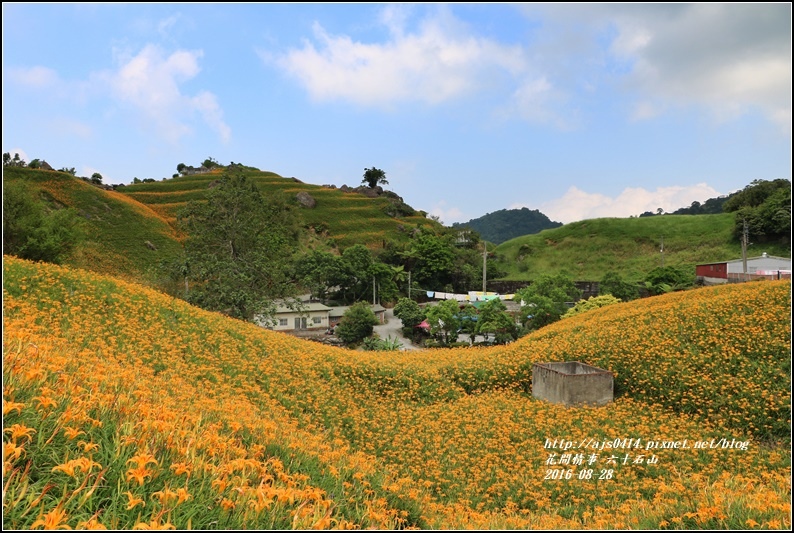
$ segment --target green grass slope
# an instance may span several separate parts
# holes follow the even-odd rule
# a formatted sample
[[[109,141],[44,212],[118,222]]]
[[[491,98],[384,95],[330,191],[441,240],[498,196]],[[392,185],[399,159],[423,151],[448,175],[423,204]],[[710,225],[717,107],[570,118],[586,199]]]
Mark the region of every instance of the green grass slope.
[[[169,222],[145,205],[117,192],[101,189],[67,173],[23,168],[8,167],[3,169],[3,179],[7,181],[24,181],[39,189],[44,200],[52,206],[75,208],[83,220],[86,239],[80,244],[67,261],[69,265],[98,272],[111,274],[143,282],[151,283],[158,277],[154,267],[161,261],[175,257],[181,249],[177,234]],[[147,241],[154,246],[154,250],[147,246]]]
[[[344,192],[337,189],[302,183],[296,179],[282,177],[272,172],[245,170],[248,176],[256,182],[264,194],[279,192],[294,200],[301,190],[311,195],[316,201],[315,208],[300,208],[307,227],[313,227],[317,233],[326,235],[341,249],[357,244],[364,244],[372,248],[380,247],[387,240],[407,240],[412,229],[420,225],[437,225],[417,212],[407,216],[391,216],[387,213],[394,209],[392,200],[385,196],[370,198],[358,193]],[[208,174],[179,177],[159,182],[135,184],[119,189],[123,193],[148,206],[173,225],[176,221],[177,212],[190,201],[201,199],[209,184],[220,177],[220,171]]]
[[[393,353],[355,352],[304,341],[201,310],[152,290],[108,277],[4,257],[4,455],[5,525],[14,528],[103,525],[113,528],[171,526],[180,529],[356,528],[533,529],[742,529],[748,527],[787,529],[791,521],[790,281],[762,282],[696,289],[606,307],[555,323],[508,346]],[[617,401],[602,408],[563,408],[531,397],[532,363],[575,359],[615,371]],[[555,462],[560,450],[548,450],[546,439],[602,443],[641,438],[639,449],[584,449],[597,463]],[[722,439],[743,444],[741,448],[712,445]],[[685,441],[690,445],[671,448],[657,444]]]
[[[693,272],[696,264],[736,259],[741,257],[741,246],[732,237],[733,213],[714,215],[670,215],[636,218],[605,218],[585,220],[510,240],[497,247],[496,251],[503,258],[502,265],[507,273],[503,279],[514,280],[532,280],[542,274],[554,274],[566,270],[574,279],[597,281],[609,270],[619,271],[626,280],[640,281],[647,272],[662,264],[661,245],[664,241],[664,265],[687,268]],[[760,256],[762,252],[785,257],[790,256],[790,249],[780,245],[765,244],[749,247],[748,256]]]

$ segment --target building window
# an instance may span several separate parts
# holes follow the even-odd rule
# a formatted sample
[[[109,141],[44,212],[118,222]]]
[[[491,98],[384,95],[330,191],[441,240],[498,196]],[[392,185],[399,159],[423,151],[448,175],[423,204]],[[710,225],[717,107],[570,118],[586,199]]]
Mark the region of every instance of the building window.
[[[320,324],[322,322],[322,318],[320,317],[313,317],[313,323],[316,324]]]
[[[279,326],[287,326],[288,324],[288,319],[284,318],[280,318],[279,321]]]

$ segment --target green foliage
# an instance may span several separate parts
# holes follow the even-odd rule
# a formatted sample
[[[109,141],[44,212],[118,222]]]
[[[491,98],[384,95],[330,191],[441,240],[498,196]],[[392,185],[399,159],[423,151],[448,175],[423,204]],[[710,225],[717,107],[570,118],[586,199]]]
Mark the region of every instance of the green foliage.
[[[366,183],[370,188],[374,188],[380,184],[388,184],[385,171],[374,167],[368,169],[366,168],[363,176],[362,183]]]
[[[219,184],[207,192],[207,202],[190,202],[178,219],[188,237],[185,243],[185,254],[180,266],[194,284],[187,300],[207,309],[221,311],[238,318],[251,320],[255,317],[267,320],[274,312],[273,300],[294,296],[295,289],[289,273],[292,257],[298,242],[298,224],[295,213],[282,198],[272,197],[266,199],[255,184],[238,171],[227,171],[222,177]]]
[[[478,334],[479,318],[479,314],[477,308],[470,304],[468,304],[458,311],[457,318],[460,324],[459,333],[464,333],[470,335],[470,342],[473,343],[476,335]]]
[[[28,168],[35,169],[40,169],[41,167],[41,160],[37,158],[32,160],[31,160],[29,164],[28,163]]]
[[[397,339],[390,336],[386,339],[376,338],[375,336],[364,339],[362,346],[365,351],[399,351],[404,345]]]
[[[370,250],[365,245],[357,244],[344,250],[342,254],[340,262],[341,270],[341,276],[338,283],[344,300],[348,302],[360,300],[366,296],[371,294],[372,288],[374,259]]]
[[[583,299],[576,303],[574,307],[569,309],[561,318],[568,318],[590,310],[622,302],[622,300],[610,294],[604,294],[602,295],[591,297],[586,300]]]
[[[344,342],[349,345],[355,344],[372,335],[373,331],[373,327],[379,323],[374,313],[369,305],[365,302],[358,302],[349,308],[345,313],[335,329],[335,334]]]
[[[11,153],[5,152],[7,153],[3,153],[3,167],[26,167],[27,165],[25,161],[21,159],[18,153],[14,154],[13,159],[10,154]]]
[[[625,282],[620,274],[613,271],[606,273],[599,283],[599,295],[611,295],[623,301],[628,301],[639,298],[639,288],[634,284]]]
[[[476,330],[480,334],[487,336],[493,333],[496,344],[505,344],[518,338],[518,329],[514,319],[507,311],[506,307],[500,299],[493,299],[488,301],[480,307]]]
[[[91,183],[97,184],[101,184],[103,179],[102,175],[100,173],[96,172],[95,171],[90,178]]]
[[[441,342],[446,345],[457,339],[457,332],[461,326],[461,322],[459,316],[459,311],[458,302],[454,300],[444,300],[436,305],[429,307],[426,311],[427,321],[430,326],[432,334],[440,338]]]
[[[690,272],[686,269],[672,266],[658,267],[650,271],[645,278],[645,284],[651,294],[656,295],[667,292],[691,288],[694,284],[695,279],[694,272]]]
[[[313,250],[296,261],[296,276],[302,285],[310,290],[311,294],[324,301],[328,298],[331,287],[339,285],[342,281],[344,270],[341,258],[330,253],[318,250]]]
[[[515,300],[522,302],[521,315],[522,322],[530,330],[534,330],[559,320],[568,310],[567,302],[579,301],[581,294],[571,279],[561,274],[551,275],[544,274],[528,287],[516,292]]]
[[[221,167],[223,165],[220,165],[218,161],[211,157],[209,157],[203,161],[202,164],[203,167],[209,169]]]
[[[37,197],[38,189],[31,189],[30,183],[19,181],[3,181],[3,252],[26,259],[58,263],[63,262],[84,237],[81,221],[75,209],[50,209]]]
[[[483,239],[496,244],[500,244],[511,239],[525,235],[534,234],[546,229],[562,226],[560,222],[551,221],[547,216],[537,210],[530,210],[526,207],[519,209],[503,209],[463,223],[456,223],[452,225],[453,229],[467,227],[478,232]]]
[[[754,180],[741,191],[733,195],[724,205],[725,212],[734,212],[739,210],[744,207],[758,207],[764,203],[774,193],[780,189],[791,189],[791,181],[784,179],[778,179],[770,181],[758,179]]]
[[[450,239],[427,232],[423,232],[411,241],[409,250],[411,261],[413,265],[411,269],[414,280],[421,286],[431,290],[443,290],[447,285],[452,283],[454,275],[455,255],[454,245],[450,241]]]
[[[780,179],[772,181],[755,180],[742,191],[738,193],[725,204],[725,210],[735,212],[734,236],[738,239],[742,234],[745,222],[747,224],[749,236],[758,241],[763,242],[778,240],[789,242],[791,230],[791,184],[789,180]]]

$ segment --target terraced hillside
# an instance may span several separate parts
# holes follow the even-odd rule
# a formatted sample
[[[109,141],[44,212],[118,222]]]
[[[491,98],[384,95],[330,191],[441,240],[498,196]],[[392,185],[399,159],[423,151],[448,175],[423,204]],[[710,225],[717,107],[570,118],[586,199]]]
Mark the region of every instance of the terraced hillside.
[[[508,346],[393,353],[353,352],[300,340],[193,307],[142,286],[82,271],[4,257],[3,435],[4,443],[4,526],[14,529],[73,527],[213,529],[365,528],[636,529],[789,529],[791,525],[790,282],[760,282],[692,290],[606,307],[555,323]],[[615,372],[617,401],[602,408],[562,408],[535,399],[530,395],[533,362],[577,359]],[[575,447],[562,450],[554,441]]]
[[[429,226],[438,224],[393,198],[385,195],[375,198],[369,198],[363,194],[303,183],[293,178],[284,178],[272,172],[246,170],[247,175],[255,181],[264,194],[283,193],[294,200],[299,191],[307,193],[317,202],[314,208],[302,208],[301,212],[307,227],[314,228],[315,232],[326,235],[341,249],[356,244],[364,244],[373,248],[382,246],[385,240],[407,240],[413,228],[419,225]],[[173,225],[179,210],[192,200],[199,200],[212,182],[218,179],[220,170],[213,173],[179,177],[159,182],[135,184],[120,189],[123,193],[147,206]]]
[[[731,236],[735,216],[731,213],[710,215],[670,215],[636,218],[603,218],[580,221],[510,240],[498,246],[495,252],[502,257],[501,265],[507,272],[503,279],[514,280],[532,280],[542,274],[555,274],[565,269],[574,279],[597,281],[609,270],[617,271],[628,281],[639,281],[653,268],[664,265],[681,267],[691,270],[693,275],[697,264],[741,258],[741,245]],[[764,252],[775,256],[790,257],[790,246],[766,244],[748,247],[748,256],[759,256]],[[663,245],[664,254],[660,253]]]
[[[157,276],[155,269],[160,261],[174,258],[181,250],[178,234],[168,220],[159,215],[156,211],[126,195],[96,187],[67,173],[61,172],[12,167],[4,167],[3,179],[7,181],[23,181],[38,189],[46,202],[54,208],[63,207],[75,208],[82,217],[86,239],[74,252],[66,263],[73,266],[145,282],[152,282]]]

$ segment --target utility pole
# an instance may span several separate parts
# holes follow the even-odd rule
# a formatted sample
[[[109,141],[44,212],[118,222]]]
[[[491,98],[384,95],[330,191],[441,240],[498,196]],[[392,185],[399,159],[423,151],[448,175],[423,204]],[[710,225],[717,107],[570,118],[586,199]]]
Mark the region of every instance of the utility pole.
[[[748,269],[747,266],[747,256],[748,234],[749,234],[748,225],[745,218],[743,220],[743,226],[741,242],[744,281],[746,281]]]
[[[664,249],[663,234],[661,237],[661,245],[660,249],[661,259],[661,267],[664,268]]]
[[[487,253],[487,246],[485,241],[483,241],[483,271],[482,286],[483,296],[485,296],[486,290],[486,271],[487,267],[486,263]]]

